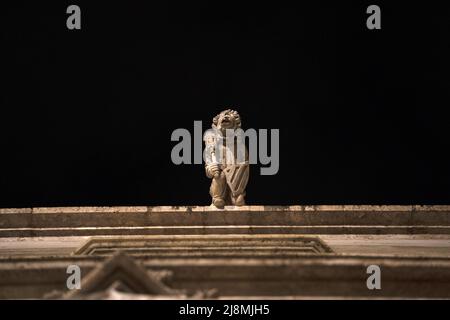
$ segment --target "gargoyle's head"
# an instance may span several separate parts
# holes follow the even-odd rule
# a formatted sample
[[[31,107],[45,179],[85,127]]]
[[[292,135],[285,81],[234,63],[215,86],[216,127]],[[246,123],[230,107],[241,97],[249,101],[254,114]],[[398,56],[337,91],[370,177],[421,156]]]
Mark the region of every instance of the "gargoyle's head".
[[[213,118],[213,127],[215,127],[220,130],[224,130],[231,129],[235,130],[241,127],[241,119],[238,112],[234,110],[228,109],[223,111],[219,114]]]

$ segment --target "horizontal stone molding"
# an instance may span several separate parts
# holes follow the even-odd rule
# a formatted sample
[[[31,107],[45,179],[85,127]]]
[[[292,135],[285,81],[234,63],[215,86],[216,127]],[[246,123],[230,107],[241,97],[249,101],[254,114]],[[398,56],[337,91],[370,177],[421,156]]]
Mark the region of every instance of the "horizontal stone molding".
[[[323,241],[318,236],[290,235],[207,235],[199,236],[191,235],[175,236],[128,236],[106,237],[93,237],[89,239],[72,254],[77,255],[112,255],[119,250],[131,255],[141,255],[157,257],[219,257],[223,256],[232,257],[250,257],[254,256],[281,257],[293,257],[300,255],[315,253],[320,254],[333,253],[332,249]]]
[[[209,259],[187,258],[172,258],[156,259],[152,257],[135,257],[136,261],[148,271],[168,270],[173,275],[167,283],[172,288],[191,291],[214,288],[218,290],[219,297],[234,296],[258,296],[277,297],[302,296],[379,297],[450,298],[450,258],[427,258],[368,256],[306,255],[296,259],[262,258],[223,258]],[[0,298],[38,298],[53,290],[67,290],[65,286],[67,277],[66,270],[67,266],[73,264],[80,266],[83,274],[87,274],[105,261],[105,257],[87,256],[0,258]],[[382,273],[382,290],[368,290],[366,286],[367,274],[366,270],[369,265],[379,265]]]
[[[259,206],[227,207],[220,209],[209,207],[171,207],[167,206],[153,207],[72,207],[0,209],[0,237],[111,235],[126,234],[148,235],[155,234],[211,234],[215,233],[224,234],[231,233],[246,234],[269,233],[336,234],[340,233],[361,234],[450,234],[450,206]]]
[[[423,235],[427,234],[434,235],[450,235],[450,226],[205,226],[172,227],[170,226],[145,226],[143,227],[80,227],[72,228],[68,227],[56,228],[12,228],[0,229],[0,237],[59,237],[82,236],[111,235],[183,235],[187,234],[192,235],[227,234],[293,234],[316,235],[332,234],[365,235]]]

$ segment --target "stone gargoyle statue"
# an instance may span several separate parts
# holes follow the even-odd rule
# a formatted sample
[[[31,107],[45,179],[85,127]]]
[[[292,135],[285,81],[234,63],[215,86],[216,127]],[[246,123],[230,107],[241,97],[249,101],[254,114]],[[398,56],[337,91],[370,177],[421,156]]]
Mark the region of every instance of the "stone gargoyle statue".
[[[210,194],[212,198],[212,205],[218,208],[222,208],[226,205],[230,205],[241,206],[245,205],[245,189],[247,185],[249,177],[249,167],[248,154],[241,126],[241,119],[238,112],[234,110],[228,109],[223,111],[213,118],[212,129],[207,131],[204,136],[205,148],[204,153],[206,176],[212,179],[210,190]]]

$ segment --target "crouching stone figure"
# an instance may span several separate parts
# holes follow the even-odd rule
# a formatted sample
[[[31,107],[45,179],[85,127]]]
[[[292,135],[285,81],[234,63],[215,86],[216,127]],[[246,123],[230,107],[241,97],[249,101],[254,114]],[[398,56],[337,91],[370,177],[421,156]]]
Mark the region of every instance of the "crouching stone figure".
[[[223,111],[213,118],[212,129],[207,131],[204,136],[205,146],[204,154],[206,175],[212,179],[210,190],[210,194],[212,198],[212,205],[218,208],[222,208],[226,205],[233,205],[240,206],[245,205],[245,189],[247,185],[249,177],[249,168],[248,153],[245,144],[244,133],[241,127],[241,119],[237,111],[229,109]]]

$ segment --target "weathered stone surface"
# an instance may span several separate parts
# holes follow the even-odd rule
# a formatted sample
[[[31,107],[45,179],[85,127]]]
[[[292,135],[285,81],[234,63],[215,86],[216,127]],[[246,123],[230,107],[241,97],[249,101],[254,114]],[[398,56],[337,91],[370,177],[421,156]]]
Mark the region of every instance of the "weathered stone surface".
[[[110,255],[119,250],[131,255],[143,255],[156,258],[171,257],[196,257],[201,258],[224,257],[250,257],[254,256],[263,257],[294,257],[306,254],[325,254],[334,252],[319,237],[313,236],[283,235],[218,235],[186,236],[127,236],[105,237],[93,237],[72,253],[76,255]]]
[[[97,207],[35,208],[30,211],[23,212],[19,209],[9,209],[0,215],[0,237],[61,236],[114,235],[191,234],[268,234],[272,233],[297,234],[450,234],[450,207],[446,206],[257,206],[227,207],[220,209],[209,207],[169,207]]]
[[[217,289],[218,298],[318,298],[328,297],[349,298],[373,297],[396,298],[450,298],[450,207],[444,206],[285,206],[257,206],[227,207],[223,210],[209,207],[100,207],[5,209],[0,210],[0,298],[41,298],[54,291],[66,292],[67,266],[77,264],[85,275],[95,269],[100,270],[106,256],[122,248],[148,272],[168,271],[174,276],[166,282],[169,288],[186,290],[188,299],[195,292]],[[116,279],[105,278],[110,285],[106,291],[89,293],[90,298],[149,298],[148,293],[116,292]],[[382,290],[367,290],[367,265],[379,265],[382,271]],[[79,248],[78,255],[71,254]]]
[[[350,235],[342,234],[340,235],[318,235],[335,253],[357,255],[376,254],[386,256],[390,255],[405,256],[428,257],[450,257],[450,235],[429,235],[425,234],[417,235]],[[55,256],[70,255],[85,244],[92,237],[34,237],[18,238],[11,237],[7,238],[0,238],[0,256],[8,256],[12,257],[27,256]],[[96,239],[104,237],[106,241],[112,237],[115,238],[118,236],[95,236]],[[135,238],[144,237],[154,237],[152,236],[130,236]],[[192,235],[184,235],[189,238]]]
[[[231,296],[248,297],[257,296],[269,298],[302,297],[381,297],[450,298],[450,258],[440,258],[386,257],[380,256],[333,256],[307,255],[297,259],[257,258],[235,259],[237,258],[215,259],[181,258],[160,259],[136,257],[139,264],[149,270],[168,270],[174,275],[167,282],[168,286],[175,289],[183,289],[191,292],[215,288],[219,297],[226,298]],[[67,265],[74,264],[81,266],[82,274],[87,274],[102,264],[105,258],[96,256],[67,256],[63,257],[45,257],[6,259],[0,257],[0,298],[39,298],[52,291],[64,291],[67,277],[66,271]],[[367,278],[366,267],[373,264],[378,265],[382,268],[382,290],[368,290],[366,283]]]
[[[168,272],[160,272],[148,271],[133,259],[129,258],[126,254],[120,252],[115,254],[84,277],[79,290],[72,290],[65,293],[60,293],[58,298],[73,299],[93,298],[98,299],[105,293],[108,295],[117,291],[154,296],[162,295],[165,296],[174,296],[178,295],[186,297],[186,295],[183,291],[170,288],[164,284],[163,280],[168,274]],[[58,294],[52,294],[58,297]]]

